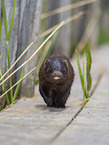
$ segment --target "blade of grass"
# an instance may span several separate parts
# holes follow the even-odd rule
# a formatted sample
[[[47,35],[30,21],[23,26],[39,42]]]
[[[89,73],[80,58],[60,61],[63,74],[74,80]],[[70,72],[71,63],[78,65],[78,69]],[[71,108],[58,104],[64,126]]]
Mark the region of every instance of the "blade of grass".
[[[1,0],[1,2],[3,13],[4,25],[5,30],[6,40],[8,40],[8,36],[7,29],[8,29],[7,22],[6,13],[5,9],[4,0]]]
[[[23,79],[21,79],[15,83],[12,87],[7,90],[6,91],[5,93],[0,96],[1,99],[5,94],[6,94],[12,89],[20,82],[25,78],[32,72],[37,68],[35,67],[30,71],[23,77],[21,78]]]
[[[86,53],[88,54],[89,60],[89,70],[91,70],[92,58],[89,45],[89,42],[87,40],[87,44]]]
[[[85,97],[86,95],[86,90],[85,85],[86,87],[85,83],[84,76],[83,76],[80,64],[79,59],[78,53],[75,49],[77,61],[79,73],[82,87],[82,89]]]
[[[9,98],[7,93],[5,96],[6,96],[6,100],[8,105],[10,104]],[[6,87],[4,83],[3,82],[2,86],[3,91],[6,92]],[[0,68],[0,77],[2,77],[2,73]],[[1,80],[3,81],[3,79]]]
[[[38,48],[30,57],[27,61],[26,61],[13,72],[5,79],[4,80],[4,81],[0,83],[1,86],[2,84],[3,83],[8,79],[21,68],[25,65],[36,55],[39,50],[40,52],[40,50],[48,41],[54,34],[56,32],[58,32],[56,31],[64,25],[64,21],[59,24],[61,25],[58,25],[58,26],[46,39]]]
[[[6,109],[10,107],[18,101],[18,99],[16,100],[10,104],[5,107],[4,109],[0,110],[0,112],[2,112],[6,110]]]
[[[9,52],[9,48],[8,41],[6,41],[7,51],[8,63],[8,70],[10,67],[10,61]],[[10,75],[10,70],[9,73]]]
[[[109,93],[104,93],[98,96],[109,95]]]
[[[2,24],[3,12],[2,14],[2,9],[1,7],[1,11],[0,22],[0,39],[1,41],[1,36]]]
[[[85,57],[83,59],[83,77],[85,81]],[[84,101],[86,96],[85,95],[84,93],[83,96],[83,107],[84,105]],[[85,83],[84,84],[84,88],[86,88]],[[84,55],[85,56],[85,52]]]
[[[87,91],[89,92],[91,88],[92,83],[91,72],[90,74],[92,62],[91,54],[89,46],[89,43],[87,42],[86,55],[87,63],[86,68],[87,82]],[[89,93],[88,94],[89,96]]]
[[[86,67],[87,72],[86,70],[87,80],[87,90],[90,91],[92,82],[92,80],[90,72],[89,64],[90,62],[89,63],[89,58],[88,54],[86,54],[87,58],[87,67],[86,65],[87,69]]]
[[[33,41],[23,52],[17,59],[13,64],[7,71],[0,79],[0,82],[7,74],[15,65],[20,59],[28,50],[33,44]]]
[[[109,95],[109,93],[103,93],[103,94],[93,97],[86,98],[84,101],[86,102],[87,101],[96,97],[104,96],[105,95]]]
[[[14,95],[12,101],[13,102],[16,100],[20,86],[21,82],[20,81],[17,85]],[[25,71],[24,68],[25,67],[23,67],[21,72],[19,80],[22,79],[23,76]]]
[[[8,41],[12,32],[14,21],[15,10],[16,4],[16,0],[14,0],[13,11],[12,10],[12,15],[9,28],[8,37]]]
[[[8,63],[8,69],[10,69],[10,61],[9,52],[9,48],[8,41],[6,41],[7,51]],[[11,76],[9,80],[10,87],[12,87],[12,81]],[[11,98],[11,102],[12,102],[13,92],[13,90],[11,90],[10,93]],[[11,75],[11,71],[9,71],[9,75]]]

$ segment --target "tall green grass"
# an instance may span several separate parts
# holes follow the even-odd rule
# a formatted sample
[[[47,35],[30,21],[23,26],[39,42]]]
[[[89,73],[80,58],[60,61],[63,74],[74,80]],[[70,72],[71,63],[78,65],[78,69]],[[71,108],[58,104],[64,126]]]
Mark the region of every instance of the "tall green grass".
[[[12,11],[11,20],[9,25],[9,29],[8,30],[8,25],[7,20],[5,7],[4,0],[1,0],[1,10],[0,25],[0,40],[1,38],[1,33],[3,22],[4,22],[5,35],[6,39],[6,45],[7,53],[8,65],[8,69],[10,69],[10,62],[9,49],[9,40],[12,33],[14,22],[15,9],[16,5],[16,0],[14,0],[13,8]],[[8,93],[4,96],[6,96],[6,105],[10,105],[9,104],[14,102],[17,97],[21,81],[17,86],[14,92],[13,93],[13,89],[10,90],[9,93]],[[3,82],[2,87],[3,92],[6,92],[7,89],[5,83],[4,84]],[[12,79],[10,76],[9,81],[9,88],[13,87],[12,86]],[[20,78],[19,78],[20,80],[23,76],[24,72],[24,67],[21,72]],[[4,76],[2,74],[1,68],[0,70],[0,77]],[[11,70],[9,70],[8,74],[10,75],[11,74]],[[1,80],[1,81],[2,82],[4,79]]]
[[[91,70],[92,60],[90,49],[89,44],[87,41],[87,46],[85,50],[86,59],[86,64],[85,62],[84,60],[83,65],[83,71],[81,66],[80,63],[79,56],[77,50],[75,51],[76,53],[76,55],[78,67],[80,79],[83,93],[83,104],[87,98],[87,101],[90,96],[90,92],[92,84]],[[85,63],[86,65],[85,67]]]

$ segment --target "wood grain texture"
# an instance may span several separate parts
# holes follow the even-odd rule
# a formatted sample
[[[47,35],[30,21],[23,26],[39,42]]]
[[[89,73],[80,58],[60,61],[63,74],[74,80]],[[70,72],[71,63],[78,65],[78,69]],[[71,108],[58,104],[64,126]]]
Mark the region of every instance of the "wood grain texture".
[[[14,69],[18,67],[20,65],[27,59],[31,56],[37,48],[38,44],[38,40],[40,21],[40,17],[42,1],[40,0],[21,0],[23,1],[17,0],[16,2],[15,17],[14,24],[11,36],[9,42],[9,46],[10,60],[12,65],[13,63],[24,50],[32,41],[36,41],[36,42],[25,55],[26,56],[23,56],[14,68]],[[6,44],[4,27],[3,25],[2,30],[0,45],[0,54],[2,54],[2,58],[0,62],[0,64],[3,74],[7,69],[7,63],[6,48]],[[27,79],[23,81],[21,89],[21,94],[24,96],[33,96],[34,92],[34,85],[33,81],[28,81]],[[11,16],[13,4],[14,0],[10,1],[5,1],[6,11],[8,27],[9,27]],[[37,56],[35,56],[25,67],[25,74],[34,67],[36,66],[36,62]],[[13,77],[13,84],[17,80],[19,79],[20,73],[22,71],[18,71]],[[29,79],[35,80],[35,70],[30,76],[29,74]]]
[[[71,39],[71,26],[70,28],[71,24],[69,22],[68,24],[63,26],[60,30],[55,43],[53,48],[53,52],[51,53],[58,53],[66,55],[68,58],[70,55]],[[55,15],[51,17],[47,18],[47,26],[48,28],[52,27],[57,24],[65,20],[71,16],[70,11],[65,11],[67,12],[63,12],[57,15]],[[51,0],[53,1],[48,0],[47,5],[47,11],[53,10],[57,8],[62,7],[69,5],[70,5],[71,1],[69,0],[65,1],[67,0]]]

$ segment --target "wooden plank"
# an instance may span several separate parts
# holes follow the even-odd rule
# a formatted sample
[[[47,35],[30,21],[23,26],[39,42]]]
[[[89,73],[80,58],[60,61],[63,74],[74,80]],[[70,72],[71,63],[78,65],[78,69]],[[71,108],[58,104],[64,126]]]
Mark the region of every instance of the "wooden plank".
[[[23,63],[26,60],[34,53],[38,46],[38,38],[39,34],[40,20],[41,9],[42,1],[40,0],[30,0],[26,1],[19,1],[20,5],[20,9],[19,16],[20,16],[19,23],[19,38],[18,45],[17,58],[31,42],[36,42],[28,51],[25,56],[24,58],[23,56],[21,60],[20,58],[20,63],[18,63],[17,67]],[[29,81],[31,80],[35,80],[36,76],[36,71],[34,71],[26,78],[28,79],[23,80],[21,90],[21,95],[28,97],[33,97],[34,93],[34,89],[35,85],[34,81]],[[37,56],[36,56],[32,58],[32,60],[25,65],[25,74],[30,71],[30,70],[36,66],[37,58]],[[20,73],[18,73],[17,78],[19,74]]]
[[[109,143],[109,112],[108,114],[109,106],[109,95],[107,96],[97,97],[97,98],[90,101],[89,102],[85,108],[80,114],[66,130],[60,136],[53,144],[54,145],[58,144],[60,145],[64,145],[69,144],[67,145],[73,144],[77,145],[81,143],[81,145],[88,145],[86,144],[93,145],[104,145],[102,144],[108,145]]]
[[[49,140],[55,136],[58,131],[59,131],[68,123],[72,115],[75,114],[79,107],[79,105],[76,105],[76,101],[74,105],[73,103],[69,105],[68,104],[66,109],[61,109],[49,108],[44,104],[42,100],[37,100],[37,98],[35,98],[30,100],[31,99],[25,100],[21,99],[20,101],[7,110],[3,112],[1,112],[0,117],[0,139],[2,144],[4,144],[7,140],[8,144],[12,144],[16,143],[14,141],[22,143],[24,140],[27,144],[27,142],[32,141],[32,145],[34,140],[36,142],[37,142],[41,144],[48,144]],[[9,131],[9,132],[7,131],[8,129]]]

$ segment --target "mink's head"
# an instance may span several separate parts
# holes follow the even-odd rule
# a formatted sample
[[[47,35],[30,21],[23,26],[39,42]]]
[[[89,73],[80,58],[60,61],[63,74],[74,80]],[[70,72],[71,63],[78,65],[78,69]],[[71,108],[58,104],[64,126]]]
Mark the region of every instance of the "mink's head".
[[[44,78],[49,81],[58,82],[61,80],[66,80],[66,79],[68,75],[67,76],[69,69],[68,71],[69,67],[68,64],[68,60],[65,58],[61,56],[61,57],[58,56],[57,58],[54,54],[53,56],[48,58],[49,59],[46,59],[42,66],[41,70],[43,73]]]

